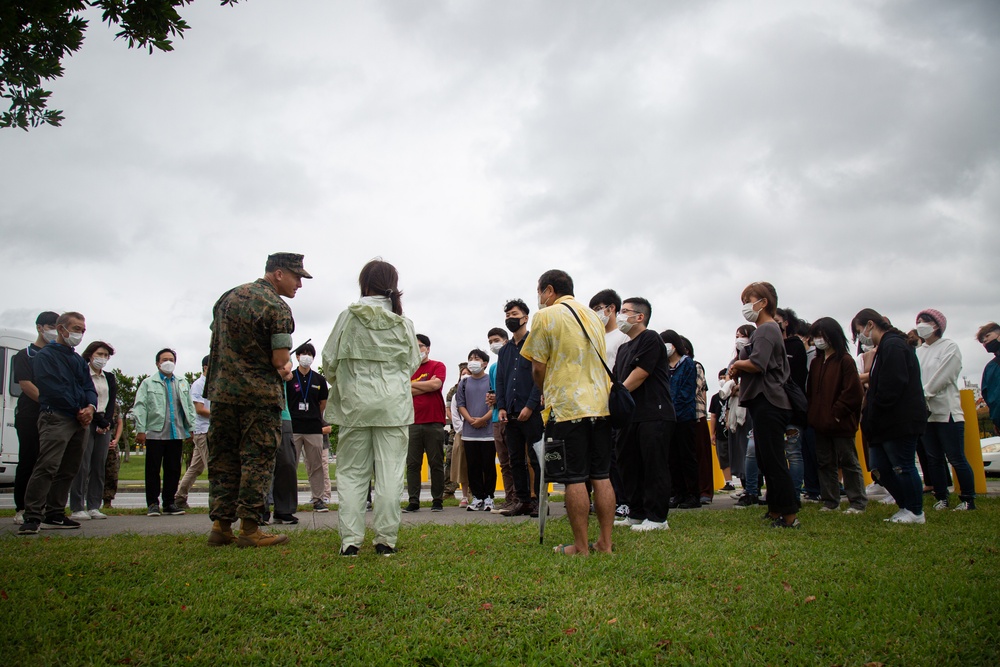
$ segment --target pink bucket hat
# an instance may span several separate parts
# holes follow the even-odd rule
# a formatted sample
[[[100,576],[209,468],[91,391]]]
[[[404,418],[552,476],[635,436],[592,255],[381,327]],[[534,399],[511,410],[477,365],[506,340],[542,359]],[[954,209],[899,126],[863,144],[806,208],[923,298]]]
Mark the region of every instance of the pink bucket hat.
[[[944,334],[947,324],[947,319],[941,312],[935,309],[923,309],[917,316],[918,321],[922,316],[926,316],[933,320],[937,325],[940,331],[940,335]]]

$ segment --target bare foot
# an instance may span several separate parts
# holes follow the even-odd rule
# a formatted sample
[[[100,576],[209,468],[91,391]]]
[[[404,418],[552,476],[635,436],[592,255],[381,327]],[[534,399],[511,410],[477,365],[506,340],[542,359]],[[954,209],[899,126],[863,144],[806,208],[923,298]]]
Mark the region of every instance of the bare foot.
[[[560,544],[553,548],[554,553],[566,555],[587,555],[587,552],[580,553],[574,544]]]

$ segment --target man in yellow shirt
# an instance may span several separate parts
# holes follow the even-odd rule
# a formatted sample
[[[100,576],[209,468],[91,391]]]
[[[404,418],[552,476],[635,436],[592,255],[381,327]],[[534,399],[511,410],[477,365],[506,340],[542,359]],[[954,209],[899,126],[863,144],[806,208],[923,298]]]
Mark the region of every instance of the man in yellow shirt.
[[[608,405],[610,382],[602,362],[605,351],[604,327],[595,312],[573,299],[573,279],[563,270],[548,270],[538,280],[539,310],[533,318],[530,332],[520,354],[532,362],[532,372],[535,383],[541,387],[546,405],[551,411],[545,437],[566,441],[566,508],[574,536],[574,544],[555,547],[558,553],[586,555],[589,551],[588,539],[589,499],[585,483],[590,479],[594,493],[594,503],[600,526],[600,535],[594,546],[598,551],[610,552],[615,498],[609,478],[612,442]]]

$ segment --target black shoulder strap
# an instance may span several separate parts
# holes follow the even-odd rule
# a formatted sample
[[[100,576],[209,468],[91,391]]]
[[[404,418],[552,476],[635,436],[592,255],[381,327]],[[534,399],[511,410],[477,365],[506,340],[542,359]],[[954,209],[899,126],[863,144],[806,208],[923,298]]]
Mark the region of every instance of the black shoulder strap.
[[[589,336],[579,316],[571,306],[564,302],[562,305],[566,306],[572,314],[579,324],[585,336],[597,354],[611,381],[614,382],[615,378],[613,373],[604,360],[597,349],[593,341]]]

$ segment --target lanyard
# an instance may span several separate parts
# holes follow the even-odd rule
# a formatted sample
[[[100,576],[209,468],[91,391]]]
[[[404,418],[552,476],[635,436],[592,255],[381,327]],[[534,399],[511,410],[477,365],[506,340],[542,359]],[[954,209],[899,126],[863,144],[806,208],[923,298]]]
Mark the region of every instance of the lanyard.
[[[305,384],[303,384],[301,376],[297,369],[294,371],[299,383],[299,388],[303,403],[308,403],[308,396],[310,387],[309,383],[311,380],[311,369],[307,376]]]

